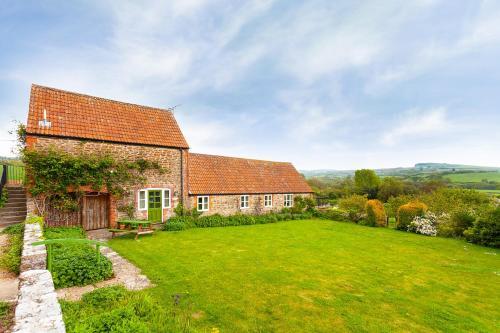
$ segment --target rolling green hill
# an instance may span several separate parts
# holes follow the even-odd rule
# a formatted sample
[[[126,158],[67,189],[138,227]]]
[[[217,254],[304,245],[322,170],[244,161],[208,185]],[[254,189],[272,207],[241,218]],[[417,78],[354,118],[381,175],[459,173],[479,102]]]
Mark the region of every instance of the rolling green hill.
[[[453,182],[463,183],[470,182],[480,183],[483,180],[500,182],[500,172],[470,172],[468,173],[455,173],[446,175],[445,178],[449,178]]]

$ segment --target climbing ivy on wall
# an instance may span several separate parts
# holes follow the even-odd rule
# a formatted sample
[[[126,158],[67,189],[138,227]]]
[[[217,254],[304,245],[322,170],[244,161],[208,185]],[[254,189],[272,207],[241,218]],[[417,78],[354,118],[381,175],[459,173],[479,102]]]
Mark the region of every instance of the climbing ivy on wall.
[[[146,179],[144,175],[145,171],[155,169],[162,173],[166,171],[158,163],[139,158],[133,161],[127,161],[119,160],[110,155],[102,154],[72,154],[53,148],[46,150],[25,149],[22,153],[22,159],[25,164],[28,177],[27,183],[30,194],[36,199],[35,203],[40,214],[44,214],[48,204],[63,211],[73,211],[78,209],[80,200],[84,193],[82,187],[88,187],[97,192],[105,190],[116,197],[121,199],[127,192],[127,187],[144,183]]]

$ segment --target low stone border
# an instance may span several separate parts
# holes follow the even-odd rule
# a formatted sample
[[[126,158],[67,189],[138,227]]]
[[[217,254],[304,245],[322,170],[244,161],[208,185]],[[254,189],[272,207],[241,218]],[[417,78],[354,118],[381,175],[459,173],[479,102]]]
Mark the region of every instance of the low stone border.
[[[39,224],[25,224],[23,247],[21,262],[20,286],[17,306],[15,312],[15,323],[12,333],[29,333],[33,332],[46,333],[63,333],[66,331],[62,316],[61,306],[58,302],[51,274],[45,269],[46,263],[46,250],[44,245],[36,246],[32,246],[31,243],[42,239],[42,231]]]

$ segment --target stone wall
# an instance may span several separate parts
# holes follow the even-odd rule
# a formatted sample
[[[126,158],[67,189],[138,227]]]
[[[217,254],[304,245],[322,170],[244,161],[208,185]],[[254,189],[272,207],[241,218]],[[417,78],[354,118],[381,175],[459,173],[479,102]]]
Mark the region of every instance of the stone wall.
[[[28,147],[40,150],[45,150],[53,147],[73,154],[84,153],[91,154],[96,153],[109,154],[118,159],[133,161],[141,158],[146,160],[158,162],[158,164],[168,172],[161,173],[157,170],[147,170],[144,175],[147,180],[145,184],[128,188],[129,194],[124,198],[112,202],[111,205],[116,208],[133,203],[136,208],[138,207],[138,190],[145,188],[167,188],[171,190],[172,199],[170,208],[163,210],[164,220],[173,214],[173,210],[182,198],[182,191],[187,199],[187,150],[183,149],[158,147],[150,146],[79,140],[74,139],[28,136],[27,141]],[[112,208],[110,211],[110,223],[113,227],[115,220],[120,218],[125,217],[125,213]],[[142,218],[147,218],[147,211],[140,211],[136,210],[137,217]],[[184,177],[184,182],[182,187],[181,180],[181,173]],[[181,158],[184,165],[181,170]],[[34,213],[29,210],[28,213]]]
[[[264,207],[264,198],[265,194],[249,194],[249,207],[244,209],[240,208],[240,194],[236,195],[209,195],[209,211],[203,213],[203,215],[221,214],[222,215],[231,215],[239,213],[244,214],[263,214],[271,212],[277,212],[284,208],[284,198],[285,194],[272,194],[272,207]],[[190,198],[191,207],[197,207],[197,196],[193,195]],[[292,200],[296,196],[308,197],[312,195],[308,193],[302,193],[300,194],[293,194]]]
[[[33,332],[46,333],[65,333],[65,326],[63,320],[61,308],[58,302],[51,274],[45,269],[46,261],[46,251],[44,245],[36,246],[32,246],[31,243],[42,239],[42,232],[39,224],[26,224],[24,233],[23,248],[21,263],[20,285],[18,301],[15,312],[15,324],[12,333],[29,333]]]

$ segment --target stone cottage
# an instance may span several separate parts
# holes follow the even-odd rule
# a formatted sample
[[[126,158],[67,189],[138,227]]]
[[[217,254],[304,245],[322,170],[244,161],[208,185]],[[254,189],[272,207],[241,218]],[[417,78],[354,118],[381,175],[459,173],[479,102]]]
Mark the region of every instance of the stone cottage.
[[[138,218],[162,222],[174,214],[174,207],[180,203],[189,208],[195,208],[204,214],[225,214],[246,213],[257,214],[292,206],[294,196],[310,196],[313,192],[303,178],[290,163],[246,159],[190,153],[188,145],[171,111],[126,103],[32,84],[26,133],[26,144],[28,149],[46,150],[52,147],[71,153],[106,153],[120,159],[136,159],[141,158],[156,162],[168,172],[162,173],[157,170],[147,170],[145,174],[146,184],[128,189],[129,195],[118,200],[104,190],[97,193],[88,188],[79,211],[69,216],[53,209],[48,210],[46,220],[49,225],[82,225],[86,230],[115,227],[117,220],[125,215],[118,207],[132,203]],[[35,212],[32,198],[28,204],[28,212]]]

